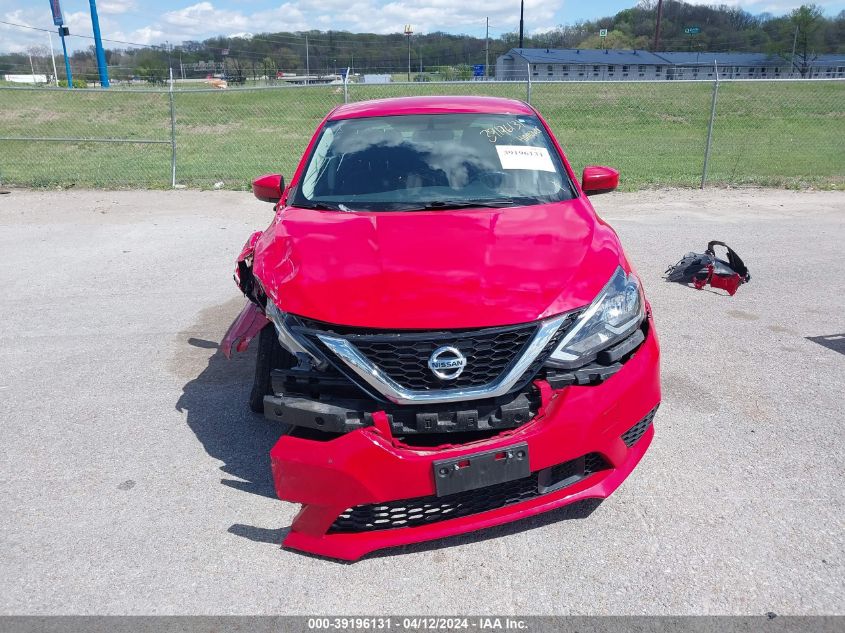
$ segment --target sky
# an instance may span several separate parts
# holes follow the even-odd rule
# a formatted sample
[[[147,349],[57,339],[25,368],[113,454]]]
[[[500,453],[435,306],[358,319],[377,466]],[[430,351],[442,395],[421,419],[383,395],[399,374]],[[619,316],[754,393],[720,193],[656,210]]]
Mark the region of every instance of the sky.
[[[200,40],[216,35],[225,36],[314,29],[385,33],[402,32],[406,23],[417,33],[437,31],[485,36],[485,18],[489,17],[491,38],[517,30],[519,18],[519,0],[491,0],[462,3],[453,0],[230,0],[97,0],[101,30],[104,38],[142,44],[178,43],[185,40]],[[557,25],[612,15],[635,4],[636,0],[594,0],[587,2],[572,0],[525,0],[526,32],[533,33],[549,30]],[[0,21],[52,29],[50,0],[0,0]],[[0,24],[0,51],[25,51],[28,46],[47,46],[48,34]],[[740,7],[754,14],[766,12],[781,15],[802,4],[801,0],[690,0],[698,4],[726,4]],[[60,0],[65,22],[72,34],[92,35],[89,0]],[[845,9],[845,0],[814,0],[829,16]],[[71,50],[88,48],[90,40],[68,38]],[[122,47],[107,42],[106,47]]]

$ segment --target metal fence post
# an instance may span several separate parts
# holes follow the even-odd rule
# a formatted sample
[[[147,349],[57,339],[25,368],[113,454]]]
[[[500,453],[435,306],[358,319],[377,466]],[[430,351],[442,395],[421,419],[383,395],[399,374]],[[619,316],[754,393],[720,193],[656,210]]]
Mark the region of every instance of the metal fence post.
[[[170,70],[169,98],[171,129],[171,184],[172,188],[176,188],[176,133],[175,108],[173,86],[173,72],[171,67]]]
[[[713,129],[714,125],[716,110],[717,98],[719,86],[719,79],[718,68],[714,59],[715,79],[713,86],[710,115],[706,145],[705,150],[703,168],[700,187],[702,190],[705,186],[711,149]]]
[[[531,78],[531,64],[528,62],[526,66],[527,70],[527,97],[526,101],[529,105],[531,102],[532,85]]]
[[[347,67],[343,82],[344,98],[344,103],[349,103],[348,92],[348,83],[349,79],[350,67]]]

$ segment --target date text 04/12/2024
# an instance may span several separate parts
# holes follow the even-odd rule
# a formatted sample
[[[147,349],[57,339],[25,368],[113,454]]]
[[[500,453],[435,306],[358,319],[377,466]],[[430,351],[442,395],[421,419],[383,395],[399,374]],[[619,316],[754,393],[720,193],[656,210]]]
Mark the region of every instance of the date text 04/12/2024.
[[[351,631],[380,630],[418,631],[422,630],[445,631],[476,630],[481,631],[514,630],[528,630],[527,621],[518,618],[500,617],[482,617],[476,618],[454,617],[324,617],[322,618],[308,618],[307,623],[307,629],[313,631],[347,630]]]

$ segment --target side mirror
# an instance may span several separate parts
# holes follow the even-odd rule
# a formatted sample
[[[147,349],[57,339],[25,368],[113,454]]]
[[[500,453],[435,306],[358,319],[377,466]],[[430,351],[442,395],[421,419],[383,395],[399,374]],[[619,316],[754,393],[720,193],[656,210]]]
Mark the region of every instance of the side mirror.
[[[284,186],[284,179],[282,175],[278,174],[268,174],[255,179],[252,184],[253,195],[258,199],[266,202],[277,203],[281,199]]]
[[[618,187],[619,179],[619,172],[613,168],[602,166],[588,166],[583,170],[582,179],[582,189],[586,195],[595,195],[609,192],[614,190]]]

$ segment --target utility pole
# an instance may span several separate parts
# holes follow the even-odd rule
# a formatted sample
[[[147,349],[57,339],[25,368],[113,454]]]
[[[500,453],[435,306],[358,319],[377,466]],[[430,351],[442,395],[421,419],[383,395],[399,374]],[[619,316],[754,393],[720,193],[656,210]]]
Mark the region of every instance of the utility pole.
[[[410,23],[405,25],[404,33],[407,37],[408,41],[408,68],[407,81],[410,82],[411,80],[411,37],[413,33]]]
[[[65,63],[66,76],[69,90],[73,88],[73,82],[71,68],[66,45],[65,36],[69,34],[69,29],[61,24],[58,29],[58,30],[62,44],[63,52]]]
[[[306,70],[305,85],[308,85],[309,78],[310,72],[309,47],[308,42],[308,37],[309,36],[305,35],[306,60]]]
[[[524,40],[524,0],[521,0],[520,18],[519,29],[519,48],[521,49],[523,48]]]
[[[662,8],[663,0],[658,0],[658,4],[657,11],[655,32],[653,46],[653,52],[659,51],[660,28],[661,24],[662,12]]]
[[[94,34],[95,46],[100,82],[102,88],[107,88],[110,86],[107,66],[101,37],[98,16],[96,6],[96,0],[89,0],[93,33]]]
[[[47,34],[50,47],[51,56],[51,60],[54,73],[54,83],[58,88],[58,78],[56,66],[55,61],[55,57],[53,45],[52,40],[52,33],[48,32]]]
[[[59,0],[51,0],[51,7],[53,22],[58,29],[62,45],[66,72],[66,77],[69,89],[73,89],[73,83],[71,69],[66,46],[65,36],[69,34],[69,29],[63,25],[63,17],[60,5]],[[56,82],[58,86],[58,79],[56,76]],[[52,39],[51,44],[52,47]]]
[[[489,77],[488,73],[489,63],[489,15],[486,19],[486,24],[485,47],[485,70],[484,75],[486,81]]]

